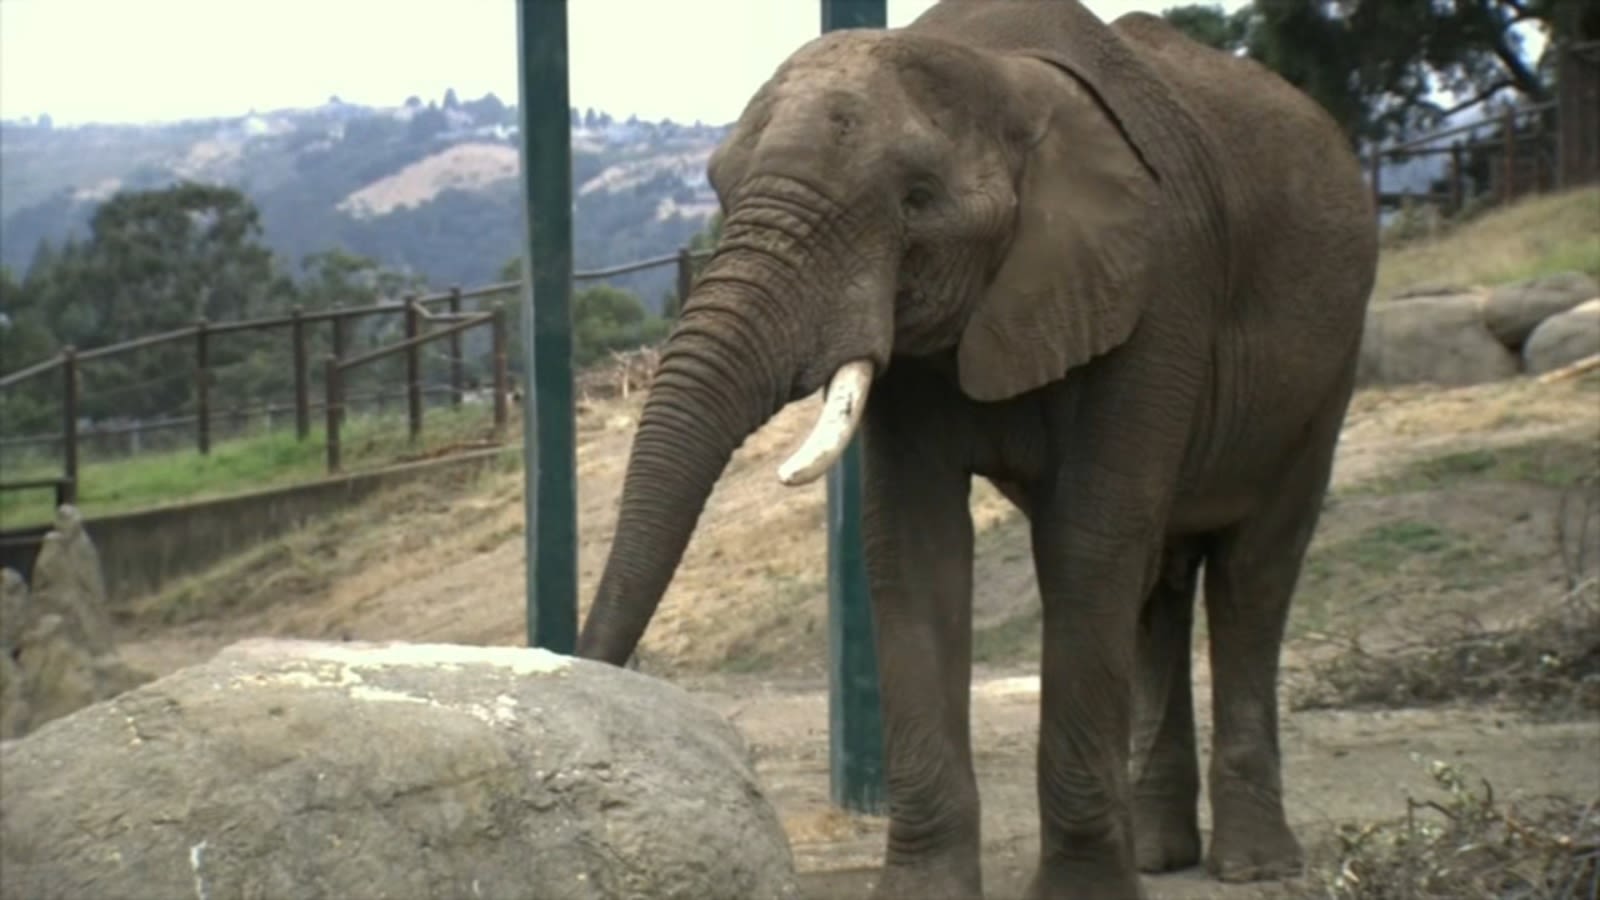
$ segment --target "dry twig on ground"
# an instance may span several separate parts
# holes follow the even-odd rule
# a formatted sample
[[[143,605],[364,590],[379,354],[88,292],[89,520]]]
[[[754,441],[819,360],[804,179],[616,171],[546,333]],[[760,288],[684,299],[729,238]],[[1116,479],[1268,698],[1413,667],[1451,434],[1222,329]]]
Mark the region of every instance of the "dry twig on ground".
[[[1491,898],[1497,900],[1588,900],[1600,895],[1600,800],[1550,796],[1516,805],[1500,805],[1488,781],[1476,786],[1459,767],[1438,760],[1427,763],[1429,774],[1445,795],[1441,798],[1407,798],[1405,814],[1384,822],[1346,823],[1339,828],[1335,845],[1309,873],[1300,891],[1301,897],[1334,900],[1430,900],[1448,898]]]
[[[1531,705],[1551,714],[1600,713],[1600,579],[1591,577],[1570,589],[1559,603],[1550,605],[1507,627],[1487,628],[1471,619],[1380,652],[1369,650],[1358,635],[1324,639],[1339,644],[1339,653],[1309,667],[1308,676],[1290,698],[1296,709],[1423,706],[1463,700],[1499,700]]]

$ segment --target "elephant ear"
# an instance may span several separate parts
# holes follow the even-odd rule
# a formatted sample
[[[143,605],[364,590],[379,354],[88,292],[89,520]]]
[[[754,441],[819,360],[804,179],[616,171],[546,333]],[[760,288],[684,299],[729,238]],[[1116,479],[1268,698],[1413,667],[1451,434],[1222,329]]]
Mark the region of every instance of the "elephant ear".
[[[981,402],[999,401],[1040,387],[1128,340],[1140,316],[1152,248],[1158,181],[1107,106],[1076,78],[1047,63],[1029,60],[1028,66],[1048,67],[1053,78],[1048,91],[1031,92],[1033,109],[1032,144],[1024,160],[1018,185],[1015,230],[1006,254],[963,331],[958,348],[959,379],[964,393]]]

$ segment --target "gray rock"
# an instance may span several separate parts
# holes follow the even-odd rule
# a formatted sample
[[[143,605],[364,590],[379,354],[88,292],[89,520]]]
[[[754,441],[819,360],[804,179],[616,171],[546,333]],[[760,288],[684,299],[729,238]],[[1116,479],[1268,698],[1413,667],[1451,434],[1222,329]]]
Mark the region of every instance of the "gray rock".
[[[44,537],[34,565],[32,580],[32,606],[35,616],[54,613],[62,616],[75,638],[95,656],[112,650],[112,632],[107,612],[107,598],[99,556],[82,523],[76,507],[64,505],[59,508],[54,528]]]
[[[24,578],[13,568],[0,569],[0,647],[15,648],[24,632],[32,622],[28,586]]]
[[[479,898],[753,900],[795,896],[791,854],[777,815],[760,790],[742,738],[728,723],[670,684],[615,667],[524,648],[254,640],[234,645],[211,659],[44,725],[27,737],[0,745],[7,789],[0,815],[0,865],[9,895],[39,900],[92,897]]]
[[[1477,295],[1427,296],[1372,304],[1368,311],[1360,357],[1358,378],[1362,384],[1398,384],[1429,383],[1444,386],[1461,386],[1504,379],[1515,375],[1519,369],[1517,357],[1486,330],[1481,314],[1482,299]]]
[[[1523,349],[1523,358],[1527,372],[1538,374],[1554,370],[1573,363],[1600,352],[1600,296],[1543,321],[1531,334]]]
[[[59,614],[49,613],[37,620],[23,636],[16,657],[30,714],[29,721],[32,727],[63,716],[105,697],[100,691],[94,658],[77,640],[64,619]]]
[[[1539,324],[1552,316],[1565,312],[1593,297],[1600,296],[1600,283],[1582,272],[1564,272],[1499,286],[1490,292],[1484,306],[1484,321],[1490,332],[1508,348],[1520,349]]]
[[[26,692],[26,683],[19,665],[8,650],[0,653],[0,741],[14,739],[26,733],[29,726],[31,711]],[[3,887],[3,873],[0,873],[0,887]]]
[[[1399,290],[1393,293],[1390,299],[1397,300],[1428,296],[1441,296],[1465,294],[1473,292],[1471,286],[1455,282],[1422,282]]]

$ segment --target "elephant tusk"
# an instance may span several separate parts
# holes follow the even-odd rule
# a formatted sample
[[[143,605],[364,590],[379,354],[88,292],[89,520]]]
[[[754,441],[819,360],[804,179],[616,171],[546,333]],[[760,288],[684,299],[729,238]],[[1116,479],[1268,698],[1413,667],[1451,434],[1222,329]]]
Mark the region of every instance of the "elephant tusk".
[[[830,379],[825,392],[824,405],[809,436],[778,469],[779,480],[785,485],[796,486],[810,483],[823,475],[841,456],[852,438],[863,413],[873,374],[871,361],[857,360],[841,366]]]

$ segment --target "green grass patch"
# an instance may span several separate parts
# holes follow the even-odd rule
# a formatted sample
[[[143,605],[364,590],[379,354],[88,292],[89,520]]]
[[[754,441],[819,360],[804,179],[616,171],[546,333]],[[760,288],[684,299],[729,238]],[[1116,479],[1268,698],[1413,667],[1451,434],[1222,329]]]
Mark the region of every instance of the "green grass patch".
[[[101,515],[316,480],[326,475],[326,447],[323,429],[313,428],[305,440],[298,440],[291,428],[219,443],[206,456],[192,450],[151,453],[120,459],[81,463],[78,505],[85,515]],[[459,443],[486,438],[490,432],[490,413],[482,407],[428,409],[421,437],[414,445],[408,438],[404,416],[354,416],[341,431],[343,472],[359,471],[437,453]],[[53,497],[51,489],[0,492],[0,529],[47,523],[53,518]],[[59,462],[33,459],[6,465],[7,481],[58,474]]]
[[[1565,271],[1581,271],[1600,279],[1600,188],[1584,188],[1531,197],[1449,226],[1438,239],[1413,241],[1401,247],[1385,249],[1380,257],[1375,294],[1381,300],[1402,290],[1422,284],[1491,285]]]
[[[1467,482],[1492,481],[1529,484],[1562,490],[1595,479],[1600,473],[1600,443],[1558,436],[1497,448],[1478,448],[1445,454],[1411,463],[1393,475],[1360,483],[1340,491],[1345,494],[1392,494],[1453,488]]]
[[[1297,589],[1289,629],[1294,636],[1326,631],[1334,620],[1350,618],[1352,607],[1365,603],[1392,604],[1407,596],[1471,592],[1484,588],[1518,569],[1525,561],[1453,530],[1419,519],[1399,518],[1375,523],[1349,537],[1315,539],[1308,553]]]

